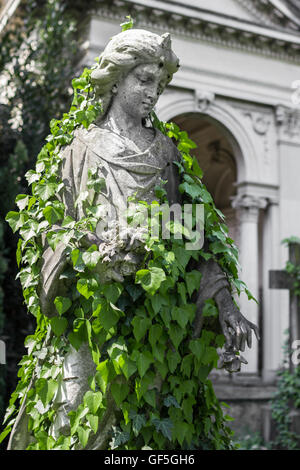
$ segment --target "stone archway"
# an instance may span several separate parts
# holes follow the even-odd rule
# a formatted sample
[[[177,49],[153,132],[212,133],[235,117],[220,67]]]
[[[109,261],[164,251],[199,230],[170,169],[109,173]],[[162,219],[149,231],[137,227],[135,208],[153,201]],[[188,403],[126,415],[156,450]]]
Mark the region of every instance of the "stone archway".
[[[209,191],[212,195],[217,208],[221,210],[225,216],[229,231],[230,237],[234,239],[237,245],[239,245],[239,236],[238,223],[236,215],[236,211],[232,206],[232,200],[236,195],[237,167],[233,147],[225,134],[213,121],[198,113],[186,113],[177,116],[171,119],[182,129],[186,131],[191,139],[197,144],[197,148],[192,150],[192,154],[195,155],[203,172],[203,181]]]

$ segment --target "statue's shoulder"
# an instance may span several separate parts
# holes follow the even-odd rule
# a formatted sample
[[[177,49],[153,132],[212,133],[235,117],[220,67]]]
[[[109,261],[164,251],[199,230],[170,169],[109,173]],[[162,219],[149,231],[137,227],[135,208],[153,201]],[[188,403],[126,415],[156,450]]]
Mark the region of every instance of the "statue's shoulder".
[[[181,155],[177,147],[174,142],[171,138],[167,136],[158,129],[156,129],[156,132],[162,144],[168,149],[168,153],[170,160],[171,161],[175,161],[173,160],[180,161],[181,159]]]
[[[100,127],[94,124],[91,124],[88,128],[84,128],[83,126],[78,127],[74,132],[74,140],[79,140],[87,145],[92,143],[100,139],[100,140],[107,137],[107,130]]]

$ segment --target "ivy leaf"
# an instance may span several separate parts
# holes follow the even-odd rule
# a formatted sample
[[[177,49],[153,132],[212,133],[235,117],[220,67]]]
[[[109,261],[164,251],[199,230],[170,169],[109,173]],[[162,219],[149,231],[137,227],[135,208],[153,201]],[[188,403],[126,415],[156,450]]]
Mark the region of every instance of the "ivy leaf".
[[[114,399],[118,407],[119,406],[120,406],[124,400],[125,400],[129,393],[129,388],[128,384],[124,383],[120,383],[114,382],[111,386],[111,392]]]
[[[145,335],[151,324],[151,320],[149,318],[145,317],[135,316],[132,321],[131,323],[133,326],[133,332],[137,342],[140,342],[141,340]]]
[[[35,387],[36,391],[42,402],[45,407],[51,401],[55,394],[58,388],[58,384],[55,380],[51,379],[47,379],[41,378],[37,380]]]
[[[115,429],[114,434],[112,440],[109,444],[111,449],[112,450],[116,449],[127,442],[129,440],[130,436],[130,434],[126,431],[120,432],[122,431],[116,430]]]
[[[165,357],[165,344],[155,343],[152,345],[152,352],[154,357],[162,364],[164,363]],[[155,366],[158,367],[158,364]]]
[[[150,364],[154,362],[154,360],[152,355],[149,350],[148,352],[147,350],[139,354],[137,361],[137,365],[138,371],[141,377],[142,378],[145,374],[150,366]]]
[[[45,182],[43,183],[39,183],[35,188],[35,195],[39,196],[45,203],[47,201],[56,193],[57,189],[57,184],[55,183]]]
[[[147,403],[155,409],[156,407],[156,391],[153,389],[149,390],[147,390],[144,394],[144,398]]]
[[[163,402],[166,407],[170,407],[172,406],[176,408],[180,409],[180,406],[177,401],[175,397],[171,395],[168,395],[164,400],[164,402]]]
[[[65,331],[68,325],[68,323],[67,319],[63,317],[62,318],[56,317],[54,317],[50,319],[51,328],[56,336],[61,336]]]
[[[129,358],[126,354],[122,354],[119,359],[118,363],[123,373],[127,380],[136,372],[137,368],[137,367],[134,361]]]
[[[170,372],[173,373],[175,370],[177,366],[181,361],[181,357],[177,351],[173,352],[174,351],[169,350],[167,354],[167,359]]]
[[[99,417],[88,413],[86,417],[93,432],[94,432],[95,435],[98,429],[99,423]]]
[[[119,319],[123,314],[123,312],[116,307],[111,303],[107,303],[105,300],[105,303],[102,305],[99,317],[100,324],[103,326],[106,331],[109,331],[112,327],[116,325]]]
[[[157,324],[155,324],[151,326],[149,332],[149,341],[152,347],[158,342],[163,332],[161,325]]]
[[[122,28],[122,32],[126,31],[127,30],[132,28],[134,23],[133,24],[133,20],[129,14],[127,17],[126,15],[126,21],[120,24],[121,28]]]
[[[137,414],[136,412],[132,411],[130,411],[129,416],[132,421],[132,429],[136,437],[138,436],[143,426],[146,424],[147,420],[144,414]]]
[[[189,344],[189,348],[198,360],[201,360],[202,356],[203,355],[205,350],[205,346],[202,341],[201,339],[194,339],[196,340],[191,340]]]
[[[71,254],[71,257],[73,264],[74,269],[79,272],[84,272],[85,268],[85,264],[82,257],[82,252],[77,248],[73,250]]]
[[[73,436],[76,432],[79,426],[80,422],[89,412],[89,411],[88,407],[87,407],[82,404],[80,404],[77,409],[76,411],[71,411],[69,414],[70,418],[71,432],[71,436]]]
[[[84,405],[88,407],[91,413],[94,415],[96,414],[102,402],[102,394],[100,391],[96,392],[88,391],[84,396],[83,401]]]
[[[82,254],[82,259],[85,264],[88,268],[92,269],[96,267],[99,261],[101,256],[100,252],[95,250],[91,251],[88,250]]]
[[[189,424],[181,420],[182,421],[179,421],[175,422],[174,427],[173,434],[176,438],[181,446],[185,440],[187,435],[190,433],[190,434],[192,437],[192,433],[190,432],[190,428]]]
[[[77,430],[77,433],[81,444],[83,448],[85,448],[88,442],[90,431],[91,433],[91,429],[87,428],[88,427],[79,426]]]
[[[183,247],[178,246],[173,249],[176,259],[176,260],[182,272],[184,272],[187,265],[191,257],[191,254],[186,251]]]
[[[172,439],[172,433],[173,425],[172,421],[168,418],[162,419],[164,420],[159,420],[158,418],[154,418],[153,417],[152,422],[158,432],[162,433],[164,437],[166,437],[170,442]]]
[[[128,285],[125,287],[127,292],[128,292],[131,297],[134,303],[142,294],[143,292],[143,290],[140,286],[136,285],[132,284],[134,285]]]
[[[177,349],[182,340],[185,335],[185,330],[184,330],[178,325],[174,323],[172,323],[169,330],[169,334],[173,344],[175,347]]]
[[[29,201],[30,196],[23,194],[19,194],[16,198],[15,202],[20,210],[20,211],[24,210],[27,206]]]
[[[95,378],[98,385],[104,394],[106,392],[107,384],[108,386],[109,374],[109,362],[110,361],[106,360],[97,365],[97,371],[95,375]]]
[[[183,400],[182,405],[181,405],[186,419],[190,425],[193,421],[193,406],[196,402],[195,398],[192,396],[189,397]]]
[[[180,307],[174,307],[171,311],[171,315],[173,320],[174,320],[179,324],[182,329],[184,329],[189,321],[191,322],[194,318],[196,311],[196,305],[192,304],[185,304],[187,305],[183,305]]]
[[[14,233],[21,227],[25,224],[28,219],[28,218],[27,214],[20,213],[20,212],[11,211],[6,215],[5,220],[8,222]]]
[[[94,295],[94,294],[98,288],[98,284],[96,280],[92,278],[88,279],[82,278],[78,280],[77,285],[77,289],[79,293],[87,299]]]
[[[69,298],[65,297],[59,296],[55,298],[54,303],[59,314],[59,315],[63,315],[71,306],[72,305],[72,301]]]
[[[201,359],[201,360],[204,365],[207,365],[213,362],[216,364],[218,363],[219,357],[215,348],[211,346],[206,346],[204,353]]]
[[[180,295],[183,303],[185,304],[187,303],[186,296],[186,288],[184,283],[183,282],[179,282],[178,284],[177,282],[177,288],[178,292]]]
[[[203,317],[218,317],[219,314],[218,309],[214,300],[212,299],[206,299],[205,302],[202,312]]]
[[[29,170],[25,175],[25,177],[29,185],[30,185],[35,182],[39,181],[39,180],[41,176],[40,174],[33,170]]]
[[[123,288],[122,284],[118,283],[114,283],[112,284],[108,284],[103,286],[103,294],[108,301],[114,304],[116,304],[117,301],[121,294],[123,290]]]
[[[85,340],[85,336],[82,335],[81,331],[75,331],[77,332],[72,331],[74,332],[70,332],[68,336],[68,339],[72,346],[78,351],[80,348],[80,347]]]
[[[185,279],[186,283],[186,287],[190,297],[194,291],[194,290],[198,290],[200,288],[200,284],[202,275],[199,271],[193,270],[193,271],[186,273]]]
[[[149,269],[144,269],[137,271],[136,276],[136,283],[141,284],[145,291],[147,291],[150,295],[154,295],[159,288],[161,284],[166,278],[164,270],[160,268],[156,267],[149,267]]]
[[[63,211],[57,209],[52,206],[48,205],[43,211],[43,214],[45,218],[49,223],[51,225],[55,224],[55,223],[63,218]]]
[[[188,354],[183,358],[180,369],[181,372],[188,377],[190,377],[193,363],[193,358],[194,358],[193,354]]]

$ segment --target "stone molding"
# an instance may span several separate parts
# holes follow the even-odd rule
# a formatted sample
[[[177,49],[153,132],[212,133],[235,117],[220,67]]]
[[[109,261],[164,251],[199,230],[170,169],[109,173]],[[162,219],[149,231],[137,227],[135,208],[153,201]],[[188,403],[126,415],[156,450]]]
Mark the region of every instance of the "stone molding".
[[[201,90],[197,89],[194,94],[195,98],[195,111],[201,112],[205,112],[211,104],[215,99],[215,93],[204,90]]]
[[[241,222],[252,222],[257,223],[258,221],[259,210],[267,208],[268,203],[268,199],[257,196],[248,194],[244,194],[242,195],[238,195],[232,198],[232,207],[238,210],[239,216]]]
[[[169,10],[175,6],[156,0],[145,1],[141,0],[99,0],[96,16],[119,21],[121,15],[129,14],[136,19],[138,27],[148,27],[160,30],[167,30],[176,35],[199,39],[231,48],[241,49],[245,51],[289,61],[300,63],[300,36],[292,30],[276,29],[271,27],[224,17],[192,7],[178,7],[175,13]]]
[[[271,122],[271,115],[264,112],[248,111],[244,111],[244,115],[250,118],[252,125],[252,127],[256,134],[262,136],[266,135],[270,126]]]
[[[281,140],[288,139],[297,140],[297,142],[300,142],[300,109],[296,108],[289,108],[282,105],[278,105],[275,109],[275,119],[278,129]]]

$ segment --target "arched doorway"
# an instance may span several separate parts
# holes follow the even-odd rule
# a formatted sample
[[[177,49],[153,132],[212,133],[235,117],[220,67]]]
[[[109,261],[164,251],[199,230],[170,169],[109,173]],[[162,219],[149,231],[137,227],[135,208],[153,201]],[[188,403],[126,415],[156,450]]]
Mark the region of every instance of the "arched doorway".
[[[236,195],[237,167],[233,148],[230,141],[220,127],[215,124],[213,120],[198,113],[186,113],[177,116],[172,119],[181,129],[187,132],[189,137],[197,144],[197,148],[192,150],[192,154],[196,157],[203,172],[203,181],[212,196],[217,207],[225,215],[230,237],[234,239],[237,245],[239,245],[239,234],[236,210],[231,206],[232,198]]]
[[[261,212],[255,197],[240,194],[238,188],[241,178],[245,173],[245,167],[241,150],[233,135],[224,125],[211,116],[198,112],[186,112],[175,116],[169,120],[178,125],[180,129],[186,131],[188,135],[197,145],[191,152],[197,159],[203,171],[203,181],[212,196],[217,207],[225,216],[225,221],[229,229],[229,235],[235,242],[239,250],[239,259],[241,266],[240,278],[245,281],[249,289],[257,300],[261,300],[262,279],[261,248],[262,235]],[[261,321],[261,315],[255,302],[249,302],[246,294],[242,293],[236,300],[242,313],[251,321],[258,325]],[[248,365],[243,367],[243,372],[256,374],[261,368],[261,346],[254,342],[252,349],[246,350],[243,354],[248,361]]]

